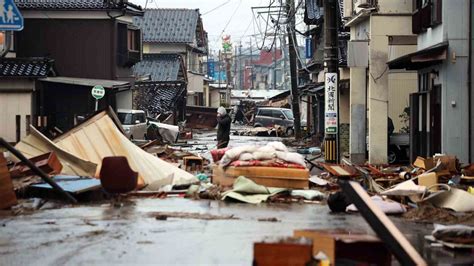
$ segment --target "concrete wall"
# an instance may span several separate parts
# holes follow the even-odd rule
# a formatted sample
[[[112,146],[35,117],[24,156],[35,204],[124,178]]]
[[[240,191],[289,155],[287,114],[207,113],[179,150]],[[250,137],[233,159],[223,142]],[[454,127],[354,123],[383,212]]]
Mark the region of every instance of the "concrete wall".
[[[205,76],[196,74],[189,72],[187,73],[188,83],[188,87],[187,85],[188,91],[195,92],[203,92],[204,82],[204,77]]]
[[[395,132],[399,132],[402,127],[409,126],[409,124],[403,124],[400,116],[403,112],[405,107],[409,107],[409,97],[410,93],[417,92],[418,88],[418,72],[409,72],[409,73],[398,71],[396,72],[390,72],[388,76],[389,81],[389,88],[388,97],[389,101],[388,114],[392,120],[395,128]]]
[[[218,89],[211,89],[210,92],[210,107],[216,107],[216,108],[220,106],[220,93]]]
[[[7,141],[12,142],[16,142],[16,116],[21,115],[20,130],[21,128],[20,137],[22,138],[26,136],[26,115],[30,115],[31,119],[33,119],[32,112],[33,107],[32,104],[32,95],[34,88],[34,82],[26,79],[19,80],[3,80],[0,84],[0,136],[2,137]]]
[[[369,58],[369,76],[368,105],[369,115],[368,119],[369,125],[369,162],[376,164],[387,163],[387,127],[388,105],[388,68],[387,64],[389,53],[388,39],[387,35],[411,35],[411,16],[386,16],[374,15],[370,17],[370,35]]]
[[[411,15],[413,8],[413,0],[378,0],[379,12],[377,13],[384,14],[399,14],[410,13]]]
[[[116,94],[117,108],[118,109],[133,109],[133,99],[132,90],[126,90],[128,91],[123,91]]]

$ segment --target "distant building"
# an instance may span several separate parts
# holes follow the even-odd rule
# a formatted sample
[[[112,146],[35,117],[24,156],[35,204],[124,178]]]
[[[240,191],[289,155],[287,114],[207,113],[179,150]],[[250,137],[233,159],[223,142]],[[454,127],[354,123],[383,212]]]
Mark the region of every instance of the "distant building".
[[[143,17],[134,18],[134,24],[143,31],[143,51],[144,55],[164,54],[176,54],[181,56],[185,63],[187,79],[187,92],[190,97],[187,98],[187,104],[194,105],[203,106],[206,101],[204,93],[204,79],[205,75],[203,63],[203,57],[208,53],[208,44],[207,33],[204,29],[202,21],[201,15],[198,9],[146,9]],[[142,66],[136,68],[137,73],[142,73]],[[150,73],[153,81],[153,73]]]

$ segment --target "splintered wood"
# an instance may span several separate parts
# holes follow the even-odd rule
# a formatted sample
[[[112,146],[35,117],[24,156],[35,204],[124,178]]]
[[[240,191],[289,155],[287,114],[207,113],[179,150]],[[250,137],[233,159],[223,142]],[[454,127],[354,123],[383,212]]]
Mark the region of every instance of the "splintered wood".
[[[0,209],[5,209],[17,204],[17,199],[13,189],[13,186],[11,178],[7,167],[7,163],[4,157],[2,152],[0,152]]]

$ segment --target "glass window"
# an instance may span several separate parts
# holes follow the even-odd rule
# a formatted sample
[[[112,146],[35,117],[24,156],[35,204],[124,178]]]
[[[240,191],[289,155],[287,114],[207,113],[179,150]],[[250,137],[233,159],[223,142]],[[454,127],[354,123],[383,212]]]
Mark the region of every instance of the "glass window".
[[[272,117],[272,111],[267,109],[260,109],[259,114],[261,116],[265,116]]]
[[[138,115],[137,113],[138,119],[140,122],[140,123],[144,123],[146,122],[146,118],[144,113],[139,113]]]
[[[272,117],[276,118],[280,118],[284,115],[283,114],[280,110],[273,110],[272,113]]]
[[[293,112],[290,110],[282,110],[285,114],[288,119],[290,120],[294,120]]]
[[[120,121],[123,125],[131,125],[132,123],[132,114],[130,113],[118,113],[118,117]]]

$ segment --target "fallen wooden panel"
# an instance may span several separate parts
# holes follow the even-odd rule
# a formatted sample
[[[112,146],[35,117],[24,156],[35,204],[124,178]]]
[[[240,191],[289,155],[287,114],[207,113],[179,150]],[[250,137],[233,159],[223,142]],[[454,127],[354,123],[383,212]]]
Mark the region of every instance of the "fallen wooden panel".
[[[343,230],[294,230],[294,237],[305,237],[313,240],[313,255],[317,255],[319,252],[323,252],[330,260],[330,265],[337,265],[340,260],[348,260],[362,264],[377,265],[391,265],[391,254],[381,240],[374,236],[363,234],[344,232]]]
[[[366,220],[373,230],[395,256],[402,265],[427,265],[425,261],[405,237],[392,222],[372,201],[364,189],[356,182],[348,181],[350,182],[341,182],[341,187],[347,196],[355,205],[364,218]]]
[[[55,152],[63,166],[61,173],[66,175],[87,176],[94,176],[96,171],[97,165],[89,161],[81,159],[59,147],[32,126],[30,126],[30,132],[32,133],[20,141],[15,147],[19,151],[27,158],[32,158],[50,152]]]
[[[3,152],[0,152],[0,209],[5,209],[17,204],[17,199],[13,189],[13,185],[10,176],[7,165],[7,162],[3,156]]]
[[[57,156],[54,152],[50,152],[42,155],[31,158],[29,160],[33,163],[44,172],[48,174],[60,174],[63,167],[59,160]],[[10,169],[10,173],[13,178],[24,176],[30,176],[35,174],[27,165],[22,162],[18,162]]]
[[[54,140],[57,146],[66,151],[84,160],[92,162],[100,166],[104,157],[113,156],[125,156],[133,170],[139,173],[145,184],[151,184],[172,176],[172,185],[190,184],[199,180],[191,174],[156,157],[143,150],[134,144],[120,131],[120,127],[115,120],[112,119],[114,115],[107,112],[103,111],[90,118],[74,128]]]
[[[338,164],[323,163],[319,163],[324,169],[333,175],[339,177],[351,177],[359,175],[359,174],[356,169],[351,166],[343,164],[338,165]]]
[[[290,239],[278,240],[272,243],[264,242],[258,243],[254,243],[254,254],[253,265],[263,266],[296,265],[315,265],[312,254],[312,245],[310,241],[301,239]]]
[[[215,184],[225,186],[232,186],[236,178],[240,176],[244,176],[250,179],[256,183],[263,186],[272,187],[303,189],[308,188],[309,184],[309,171],[306,169],[284,168],[270,167],[227,167],[224,172],[222,167],[215,165],[213,167],[213,178],[212,182]]]

